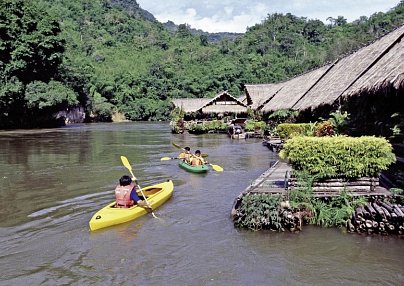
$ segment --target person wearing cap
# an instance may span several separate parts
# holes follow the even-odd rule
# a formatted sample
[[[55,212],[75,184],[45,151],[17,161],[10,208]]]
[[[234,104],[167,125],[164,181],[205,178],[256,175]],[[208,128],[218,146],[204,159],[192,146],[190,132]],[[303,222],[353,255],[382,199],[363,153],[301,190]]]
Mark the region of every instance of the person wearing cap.
[[[150,208],[145,201],[142,200],[138,195],[136,189],[137,184],[137,180],[134,176],[134,179],[127,175],[125,175],[120,178],[119,183],[116,187],[115,190],[116,207],[123,208],[128,208],[136,204],[147,209]]]

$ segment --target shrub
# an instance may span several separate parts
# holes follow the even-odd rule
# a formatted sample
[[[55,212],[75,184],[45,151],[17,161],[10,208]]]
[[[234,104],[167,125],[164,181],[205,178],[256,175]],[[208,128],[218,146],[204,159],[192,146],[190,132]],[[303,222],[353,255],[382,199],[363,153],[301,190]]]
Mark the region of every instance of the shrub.
[[[333,124],[329,121],[325,121],[320,123],[319,123],[315,126],[315,130],[314,132],[315,136],[319,137],[326,136],[332,136],[336,133],[334,131]]]
[[[295,136],[312,136],[313,134],[313,124],[311,123],[281,123],[283,124],[279,124],[276,128],[276,131],[281,139],[285,140],[291,138]]]
[[[300,170],[305,171],[320,178],[326,178],[339,177],[354,178],[366,176],[376,177],[382,170],[386,170],[391,163],[395,162],[395,157],[392,151],[392,147],[385,138],[378,138],[371,136],[365,136],[356,138],[343,136],[336,136],[332,137],[295,137],[288,140],[284,145],[280,153],[280,157],[284,159],[288,158],[295,170]]]
[[[279,205],[281,200],[281,196],[273,196],[266,194],[254,194],[250,195],[243,196],[239,209],[239,216],[235,222],[235,226],[238,227],[248,228],[252,230],[268,229],[277,230],[281,230],[282,227],[281,218],[279,215]]]
[[[252,121],[248,120],[245,127],[246,131],[264,130],[266,126],[266,123],[263,121]]]

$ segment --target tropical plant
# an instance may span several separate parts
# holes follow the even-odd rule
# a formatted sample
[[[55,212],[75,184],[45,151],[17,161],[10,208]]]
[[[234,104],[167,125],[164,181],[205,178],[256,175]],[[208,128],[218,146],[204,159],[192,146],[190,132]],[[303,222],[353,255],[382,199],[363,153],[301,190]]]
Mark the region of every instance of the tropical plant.
[[[273,196],[266,194],[253,194],[249,195],[243,196],[238,212],[239,214],[235,222],[235,227],[240,227],[247,228],[253,230],[268,229],[277,230],[281,230],[282,226],[281,222],[281,218],[279,214],[279,205],[281,200],[281,196]]]
[[[360,197],[355,198],[345,189],[336,196],[329,198],[318,198],[313,195],[312,185],[317,178],[306,172],[295,172],[297,179],[297,187],[292,190],[289,197],[291,206],[295,209],[302,211],[306,211],[310,215],[304,218],[311,224],[316,224],[324,227],[339,226],[337,227],[344,226],[346,221],[350,218],[352,214],[358,206],[367,204],[366,198]]]
[[[331,124],[335,133],[335,134],[339,135],[343,133],[347,125],[347,121],[349,120],[349,115],[346,111],[342,113],[340,110],[336,110],[338,111],[332,112],[330,113],[330,117],[328,120]]]

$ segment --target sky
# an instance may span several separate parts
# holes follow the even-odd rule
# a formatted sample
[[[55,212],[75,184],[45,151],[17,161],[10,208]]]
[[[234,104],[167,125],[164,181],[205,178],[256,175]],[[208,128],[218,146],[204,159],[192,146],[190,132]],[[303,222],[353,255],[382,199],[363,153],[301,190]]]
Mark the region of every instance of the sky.
[[[245,33],[246,29],[260,23],[267,18],[268,14],[279,13],[285,14],[290,13],[296,16],[303,17],[310,19],[318,19],[327,24],[329,23],[326,19],[329,17],[335,18],[342,16],[351,22],[362,16],[368,17],[376,12],[386,12],[398,4],[401,0],[136,0],[140,7],[152,13],[157,20],[164,23],[170,20],[177,24],[188,24],[193,28],[212,33],[221,32],[226,32]]]

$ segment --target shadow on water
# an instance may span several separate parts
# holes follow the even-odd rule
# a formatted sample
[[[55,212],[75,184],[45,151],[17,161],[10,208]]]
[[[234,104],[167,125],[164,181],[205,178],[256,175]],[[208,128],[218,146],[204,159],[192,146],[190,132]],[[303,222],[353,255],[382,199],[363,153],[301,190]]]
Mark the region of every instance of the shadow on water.
[[[1,285],[48,285],[263,285],[404,285],[402,238],[369,237],[347,234],[337,229],[323,229],[306,225],[300,234],[246,231],[235,229],[230,218],[230,211],[234,198],[265,170],[276,157],[264,147],[259,139],[233,140],[222,134],[190,135],[172,135],[167,123],[88,124],[62,129],[0,132],[0,216],[0,268],[2,275]],[[89,233],[88,222],[94,212],[113,200],[113,190],[119,177],[127,172],[120,162],[121,154],[128,158],[142,187],[169,179],[173,180],[175,187],[173,197],[157,211],[158,220],[147,214],[136,221]],[[174,157],[180,152],[171,142],[207,153],[209,162],[224,167],[222,174],[211,170],[206,174],[193,174],[179,168],[177,161],[159,161],[162,156]]]

